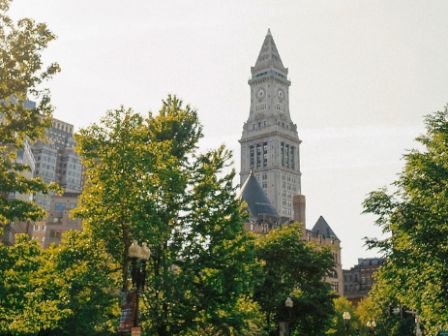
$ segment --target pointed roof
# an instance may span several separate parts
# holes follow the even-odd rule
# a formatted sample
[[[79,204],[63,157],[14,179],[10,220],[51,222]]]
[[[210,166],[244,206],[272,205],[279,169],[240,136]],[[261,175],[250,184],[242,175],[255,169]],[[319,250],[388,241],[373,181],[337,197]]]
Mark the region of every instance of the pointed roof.
[[[275,209],[272,205],[259,184],[252,171],[251,171],[249,176],[246,180],[241,188],[238,198],[246,201],[248,205],[251,217],[255,218],[261,215],[279,216],[278,215]]]
[[[262,47],[260,51],[254,68],[261,69],[273,67],[286,72],[288,70],[284,66],[282,62],[278,51],[272,35],[269,28],[264,41]]]
[[[326,221],[322,216],[320,216],[311,231],[315,234],[324,236],[326,238],[333,238],[339,241],[341,241],[339,239]]]

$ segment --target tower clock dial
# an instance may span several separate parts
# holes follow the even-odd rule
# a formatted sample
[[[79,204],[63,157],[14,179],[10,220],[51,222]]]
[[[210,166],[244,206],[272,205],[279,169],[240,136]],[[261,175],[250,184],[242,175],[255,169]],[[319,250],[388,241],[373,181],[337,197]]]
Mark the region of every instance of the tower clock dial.
[[[264,98],[265,96],[265,90],[262,88],[260,88],[257,92],[257,98],[260,100]]]

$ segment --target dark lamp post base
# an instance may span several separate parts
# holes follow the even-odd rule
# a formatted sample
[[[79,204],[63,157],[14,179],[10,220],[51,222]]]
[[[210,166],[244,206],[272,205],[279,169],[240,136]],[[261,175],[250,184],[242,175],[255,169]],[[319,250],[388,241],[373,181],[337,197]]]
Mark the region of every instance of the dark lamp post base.
[[[131,336],[141,336],[141,328],[139,327],[132,327],[131,332]]]

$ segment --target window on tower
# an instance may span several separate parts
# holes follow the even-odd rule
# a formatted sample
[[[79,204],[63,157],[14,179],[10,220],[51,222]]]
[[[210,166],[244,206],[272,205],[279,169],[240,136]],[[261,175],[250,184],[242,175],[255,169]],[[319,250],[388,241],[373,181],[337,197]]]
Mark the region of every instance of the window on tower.
[[[261,150],[262,150],[261,145],[262,144],[257,144],[256,147],[256,168],[260,168],[261,166],[262,155]]]
[[[250,147],[250,168],[252,169],[254,168],[255,160],[255,152],[254,147],[252,144]]]
[[[285,159],[286,167],[289,168],[290,166],[290,157],[289,146],[287,143],[285,146]]]
[[[268,146],[267,142],[264,142],[263,145],[263,167],[267,167],[268,155]]]
[[[284,148],[284,144],[285,143],[281,142],[281,165],[284,166],[285,166]]]
[[[291,146],[291,169],[294,170],[295,170],[295,147],[293,146]]]

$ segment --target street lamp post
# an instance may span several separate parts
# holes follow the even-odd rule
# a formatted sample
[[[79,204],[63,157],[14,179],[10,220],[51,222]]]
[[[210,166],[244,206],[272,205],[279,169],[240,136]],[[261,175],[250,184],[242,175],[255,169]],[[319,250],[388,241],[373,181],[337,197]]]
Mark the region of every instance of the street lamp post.
[[[416,332],[416,336],[421,336],[423,335],[420,324],[421,320],[420,316],[415,313],[415,318]]]
[[[285,301],[284,304],[285,309],[286,313],[284,317],[284,320],[279,321],[278,331],[278,335],[281,336],[289,336],[290,334],[290,324],[292,320],[292,309],[294,304],[292,299],[288,296]],[[283,317],[283,314],[279,315]]]
[[[140,335],[141,329],[139,326],[139,295],[144,288],[146,277],[146,264],[150,256],[150,250],[145,242],[140,247],[135,239],[128,248],[128,257],[131,262],[131,271],[132,289],[129,293],[125,293],[126,308],[123,309],[122,313],[123,327],[121,328],[123,331],[127,330],[129,324],[133,324],[130,329],[132,335]],[[133,320],[128,320],[130,316]]]
[[[414,317],[415,325],[415,335],[418,336],[422,336],[423,334],[422,330],[421,329],[421,318],[419,314],[415,311],[411,310],[407,310],[403,307],[398,307],[391,309],[393,314],[396,315],[402,314],[401,315],[403,318],[403,314],[406,313],[410,314]]]
[[[372,321],[368,321],[367,324],[366,324],[369,329],[370,333],[370,335],[374,335],[374,330],[376,327],[376,323],[373,319]]]
[[[292,309],[294,304],[292,298],[288,296],[284,303],[286,308],[288,312],[287,330],[287,335],[289,336],[290,334],[290,330],[292,319]]]
[[[349,329],[349,322],[351,318],[351,316],[349,312],[345,311],[344,313],[343,311],[342,317],[344,322],[345,334],[348,335]]]

